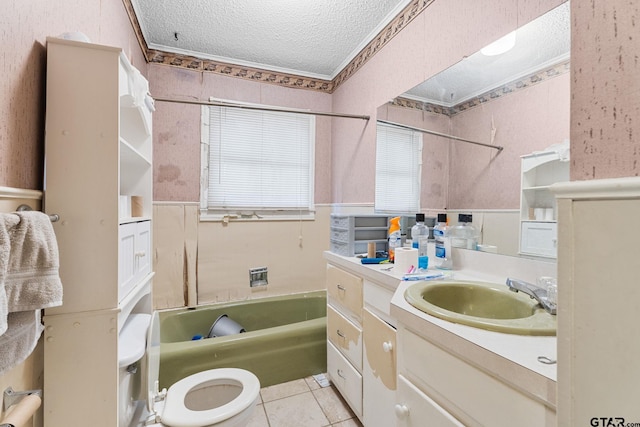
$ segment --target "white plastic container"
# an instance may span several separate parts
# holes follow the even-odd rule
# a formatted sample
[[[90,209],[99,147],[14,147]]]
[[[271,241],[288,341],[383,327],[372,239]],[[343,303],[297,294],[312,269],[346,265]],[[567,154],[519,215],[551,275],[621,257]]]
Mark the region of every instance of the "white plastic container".
[[[468,214],[459,214],[457,225],[451,228],[450,233],[452,247],[455,247],[476,250],[479,237],[479,232],[472,224],[472,215]]]

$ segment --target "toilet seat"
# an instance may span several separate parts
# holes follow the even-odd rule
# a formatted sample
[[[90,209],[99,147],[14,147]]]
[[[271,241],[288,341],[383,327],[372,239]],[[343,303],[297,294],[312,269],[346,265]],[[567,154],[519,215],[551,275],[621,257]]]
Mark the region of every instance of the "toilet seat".
[[[153,312],[151,319],[151,326],[148,330],[146,355],[147,363],[147,408],[150,414],[154,414],[163,425],[171,427],[203,427],[221,423],[256,405],[259,398],[260,384],[259,380],[251,371],[235,368],[219,368],[198,372],[182,379],[171,385],[167,391],[158,391],[158,382],[160,351],[159,317],[157,312]],[[189,393],[203,388],[225,385],[233,385],[241,388],[240,393],[228,402],[207,410],[194,410],[187,407],[186,398]]]
[[[173,384],[167,391],[164,404],[164,408],[160,417],[161,422],[168,426],[195,427],[209,426],[223,421],[242,412],[248,407],[255,404],[259,394],[260,385],[257,377],[251,372],[235,368],[218,368],[193,374]],[[226,404],[207,410],[193,410],[186,407],[185,398],[191,390],[210,386],[223,385],[226,384],[236,385],[242,388],[239,395]]]

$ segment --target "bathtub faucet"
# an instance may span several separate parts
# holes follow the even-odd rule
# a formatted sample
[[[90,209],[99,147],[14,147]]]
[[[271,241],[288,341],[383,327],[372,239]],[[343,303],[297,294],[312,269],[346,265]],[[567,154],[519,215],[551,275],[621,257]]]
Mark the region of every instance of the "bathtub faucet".
[[[506,284],[511,291],[516,292],[523,292],[540,303],[541,306],[548,312],[553,315],[555,315],[557,310],[557,306],[555,302],[550,301],[548,297],[548,293],[546,289],[537,286],[519,279],[506,278]]]

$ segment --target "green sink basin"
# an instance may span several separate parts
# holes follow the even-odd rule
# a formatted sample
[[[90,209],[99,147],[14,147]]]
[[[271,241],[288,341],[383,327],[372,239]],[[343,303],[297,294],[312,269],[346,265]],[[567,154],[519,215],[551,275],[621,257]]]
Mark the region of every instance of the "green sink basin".
[[[521,293],[515,293],[509,290],[506,285],[469,281],[438,281],[436,282],[418,282],[408,287],[404,294],[407,302],[416,308],[426,313],[445,320],[492,331],[523,335],[556,335],[556,316],[547,313],[536,301]]]

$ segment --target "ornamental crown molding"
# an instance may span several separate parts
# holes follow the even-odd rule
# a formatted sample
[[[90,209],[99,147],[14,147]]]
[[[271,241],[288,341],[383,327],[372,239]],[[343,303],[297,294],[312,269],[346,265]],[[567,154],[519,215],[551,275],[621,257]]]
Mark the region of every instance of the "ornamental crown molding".
[[[410,22],[436,0],[413,0],[350,61],[332,80],[316,79],[304,76],[273,71],[265,69],[248,67],[181,54],[166,52],[149,48],[142,33],[140,25],[130,0],[122,0],[134,30],[139,45],[147,62],[212,73],[249,80],[279,85],[292,88],[312,90],[327,93],[331,93],[354,74],[406,26]]]
[[[401,96],[395,98],[388,103],[394,106],[411,109],[414,109],[436,114],[441,114],[451,117],[457,114],[505,96],[525,89],[564,74],[570,71],[570,60],[567,59],[560,62],[512,81],[505,84],[473,97],[454,106],[450,107],[424,101],[409,98]]]

